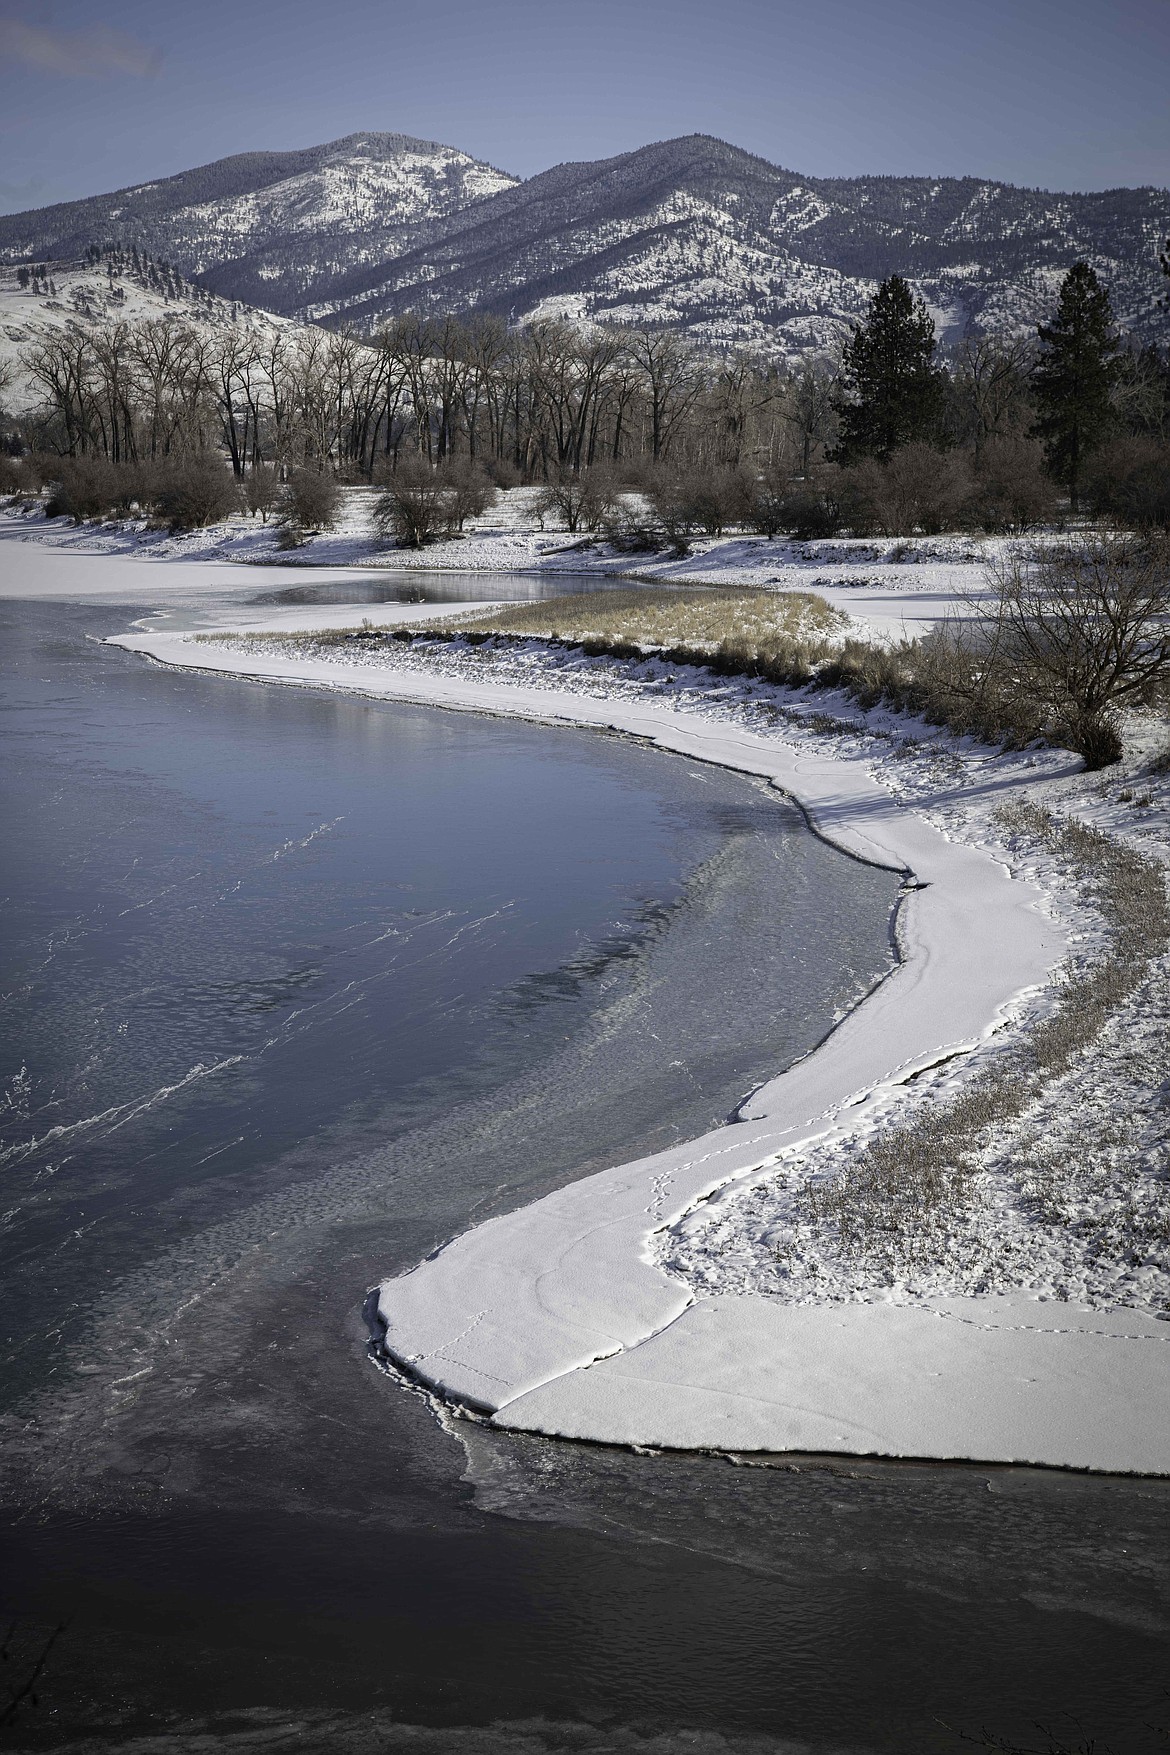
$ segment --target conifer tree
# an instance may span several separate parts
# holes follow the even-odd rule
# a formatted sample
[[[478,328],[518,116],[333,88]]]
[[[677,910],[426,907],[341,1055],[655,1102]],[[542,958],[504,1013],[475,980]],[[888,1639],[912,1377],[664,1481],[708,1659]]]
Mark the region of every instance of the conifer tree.
[[[843,394],[835,403],[840,419],[840,438],[834,459],[845,464],[869,455],[887,459],[897,448],[913,442],[928,442],[935,437],[943,408],[942,373],[931,363],[935,345],[934,325],[921,298],[915,298],[905,280],[895,274],[882,283],[872,301],[868,314],[844,348],[841,379]]]
[[[1033,388],[1039,414],[1034,430],[1044,443],[1048,466],[1055,479],[1068,489],[1072,508],[1076,511],[1085,461],[1107,436],[1115,422],[1113,392],[1122,370],[1119,339],[1113,327],[1110,297],[1088,262],[1075,262],[1062,284],[1053,321],[1037,328],[1043,348],[1033,374]]]

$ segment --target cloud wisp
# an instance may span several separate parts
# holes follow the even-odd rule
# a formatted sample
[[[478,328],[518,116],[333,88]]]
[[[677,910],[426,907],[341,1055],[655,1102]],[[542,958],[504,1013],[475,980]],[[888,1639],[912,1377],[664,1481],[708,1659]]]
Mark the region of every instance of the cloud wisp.
[[[19,63],[43,72],[69,78],[102,78],[116,76],[149,77],[157,73],[161,60],[159,51],[124,33],[106,28],[83,31],[65,31],[32,24],[12,17],[0,17],[0,59]]]

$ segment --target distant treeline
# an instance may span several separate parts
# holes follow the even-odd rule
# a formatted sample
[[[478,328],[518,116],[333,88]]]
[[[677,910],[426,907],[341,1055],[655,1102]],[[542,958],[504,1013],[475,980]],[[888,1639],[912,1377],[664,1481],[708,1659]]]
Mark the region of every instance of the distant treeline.
[[[25,457],[22,483],[68,475],[68,460],[103,460],[123,483],[118,496],[150,500],[150,480],[172,479],[188,460],[221,458],[245,495],[250,476],[286,478],[309,470],[351,483],[386,482],[402,468],[484,476],[497,486],[537,482],[558,490],[571,529],[612,525],[616,486],[646,488],[660,529],[672,538],[739,525],[814,537],[843,529],[896,535],[963,527],[1018,531],[1052,519],[1064,503],[1136,525],[1170,522],[1170,365],[1158,349],[1128,350],[1113,331],[1108,296],[1080,263],[1067,278],[1051,322],[1032,337],[971,336],[940,359],[930,316],[897,276],[885,282],[839,358],[816,356],[789,368],[742,353],[712,357],[667,329],[587,328],[545,320],[512,329],[493,317],[398,319],[373,340],[317,329],[200,326],[177,314],[47,332],[23,355],[22,370],[40,394],[37,409],[17,423],[10,450]],[[171,269],[140,259],[124,267],[178,289]]]

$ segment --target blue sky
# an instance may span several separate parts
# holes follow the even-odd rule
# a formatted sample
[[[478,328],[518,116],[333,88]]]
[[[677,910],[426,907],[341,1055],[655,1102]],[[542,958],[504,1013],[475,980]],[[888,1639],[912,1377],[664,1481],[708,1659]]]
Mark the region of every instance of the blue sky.
[[[147,180],[238,151],[311,145],[358,130],[388,129],[444,141],[523,176],[564,160],[605,157],[655,140],[697,131],[714,134],[792,169],[825,176],[863,173],[974,174],[1051,188],[1092,189],[1139,183],[1170,184],[1170,0],[979,0],[978,5],[922,0],[423,0],[148,0],[0,0],[0,210],[12,211]]]

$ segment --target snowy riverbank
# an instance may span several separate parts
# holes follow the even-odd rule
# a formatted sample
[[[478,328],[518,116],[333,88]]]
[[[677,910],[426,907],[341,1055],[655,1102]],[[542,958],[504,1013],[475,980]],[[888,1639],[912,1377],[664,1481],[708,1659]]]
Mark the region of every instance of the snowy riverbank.
[[[533,573],[550,579],[565,575],[683,585],[741,585],[764,589],[815,591],[851,617],[869,638],[916,637],[967,597],[983,592],[985,565],[1019,539],[955,536],[829,540],[802,542],[745,535],[692,538],[689,555],[619,553],[600,538],[576,537],[561,529],[541,528],[533,510],[538,490],[518,487],[501,493],[497,505],[459,539],[416,550],[384,547],[372,532],[373,489],[346,488],[336,529],[309,538],[301,549],[281,552],[275,528],[239,514],[205,529],[177,535],[152,528],[143,519],[76,525],[64,518],[46,520],[38,509],[0,511],[0,542],[34,545],[49,553],[162,562],[216,564],[222,577],[234,572],[238,590],[255,584],[257,568],[271,569],[291,585],[307,570],[348,569],[365,578],[387,571],[490,575]]]
[[[642,1445],[961,1457],[1170,1473],[1165,1263],[1128,1277],[1069,1279],[1041,1225],[1030,1256],[1023,1222],[998,1275],[990,1263],[975,1291],[949,1269],[917,1285],[851,1286],[846,1276],[794,1292],[776,1283],[774,1230],[794,1168],[813,1155],[857,1145],[906,1106],[937,1099],[1006,1048],[1022,1021],[1052,1008],[1051,977],[1066,955],[1089,956],[1100,938],[1101,920],[1050,860],[1011,842],[994,809],[1024,794],[1166,856],[1166,784],[1138,814],[1058,751],[1008,758],[821,697],[806,701],[760,685],[554,655],[537,645],[508,653],[376,645],[345,653],[254,637],[247,642],[200,642],[160,632],[118,637],[118,643],[163,662],[272,681],[621,731],[691,756],[763,776],[800,800],[818,829],[849,853],[908,872],[899,925],[903,964],[816,1052],[756,1092],[737,1121],[681,1148],[592,1177],[468,1233],[380,1294],[389,1350],[424,1382],[509,1427]]]

